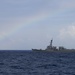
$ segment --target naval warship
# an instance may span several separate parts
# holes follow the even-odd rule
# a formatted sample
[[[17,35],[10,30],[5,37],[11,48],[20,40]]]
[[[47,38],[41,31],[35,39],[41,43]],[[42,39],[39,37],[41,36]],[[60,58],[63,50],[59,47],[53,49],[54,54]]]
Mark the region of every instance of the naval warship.
[[[43,50],[44,49],[32,49],[32,51],[39,51],[52,52],[59,52],[57,51],[61,52],[65,52],[68,51],[66,52],[75,51],[75,49],[68,49],[62,46],[56,47],[58,46],[53,46],[52,43],[53,43],[53,39],[51,39],[49,47],[48,45],[47,48]]]

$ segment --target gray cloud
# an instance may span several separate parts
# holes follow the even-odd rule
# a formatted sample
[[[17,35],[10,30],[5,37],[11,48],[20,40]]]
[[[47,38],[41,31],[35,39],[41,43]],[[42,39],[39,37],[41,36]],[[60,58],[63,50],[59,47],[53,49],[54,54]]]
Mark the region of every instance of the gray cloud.
[[[63,0],[61,1],[59,0],[4,0],[0,1],[0,10],[1,8],[0,13],[0,49],[31,49],[32,47],[37,48],[45,48],[45,46],[53,36],[55,40],[58,40],[54,43],[58,45],[57,42],[58,41],[63,41],[64,40],[59,40],[57,36],[59,35],[59,30],[61,35],[62,35],[63,32],[63,35],[66,39],[66,35],[73,37],[74,37],[75,33],[74,32],[74,25],[69,27],[69,24],[73,23],[75,19],[75,3],[74,5],[75,1],[73,0],[65,0],[67,1]],[[62,30],[61,32],[60,29]],[[66,29],[65,27],[66,25]],[[66,30],[67,28],[67,32]],[[68,43],[68,40],[67,41]]]

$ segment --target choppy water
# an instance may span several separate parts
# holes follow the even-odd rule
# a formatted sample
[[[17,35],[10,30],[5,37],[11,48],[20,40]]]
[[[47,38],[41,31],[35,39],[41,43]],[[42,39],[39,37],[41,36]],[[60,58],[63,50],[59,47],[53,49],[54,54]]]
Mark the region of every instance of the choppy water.
[[[71,52],[64,52],[66,53],[62,52],[64,53],[58,52],[41,52],[25,51],[0,51],[0,75],[75,75],[75,53]]]

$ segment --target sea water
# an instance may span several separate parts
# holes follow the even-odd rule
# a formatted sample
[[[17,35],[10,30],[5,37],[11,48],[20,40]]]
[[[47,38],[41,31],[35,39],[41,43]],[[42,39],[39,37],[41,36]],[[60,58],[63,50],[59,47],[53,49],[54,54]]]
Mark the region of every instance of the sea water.
[[[8,51],[7,50],[5,51],[0,51],[0,75],[75,75],[75,52],[42,52],[26,51],[21,50],[15,51],[10,51],[12,50]]]

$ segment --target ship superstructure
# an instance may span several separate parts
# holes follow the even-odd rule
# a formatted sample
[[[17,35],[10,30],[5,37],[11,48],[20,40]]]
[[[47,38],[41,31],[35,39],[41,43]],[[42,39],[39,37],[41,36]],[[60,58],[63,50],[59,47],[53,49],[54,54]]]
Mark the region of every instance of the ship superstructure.
[[[44,50],[50,51],[55,50],[59,50],[56,48],[57,47],[52,45],[53,43],[53,39],[51,39],[49,47],[48,45],[47,48]]]

